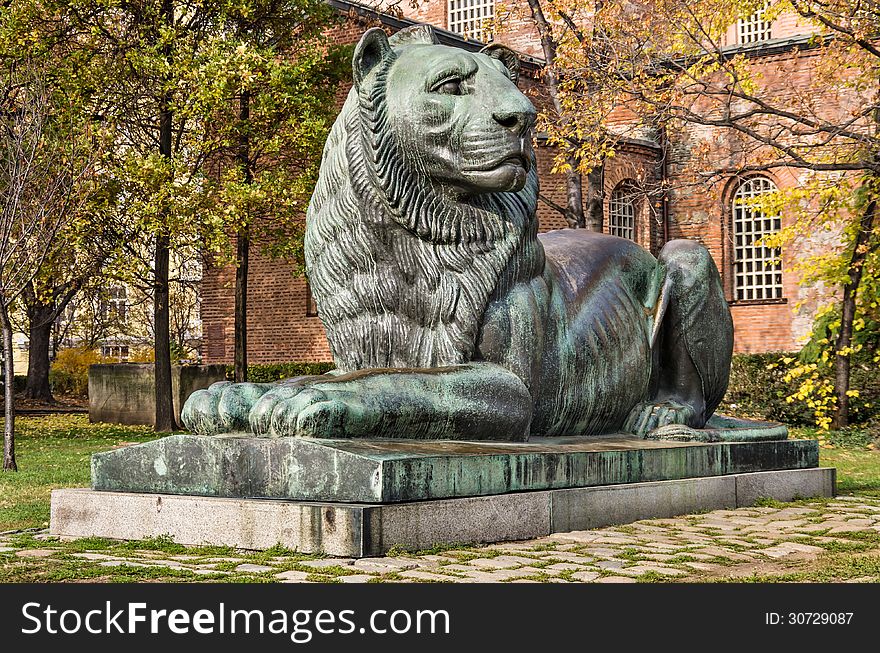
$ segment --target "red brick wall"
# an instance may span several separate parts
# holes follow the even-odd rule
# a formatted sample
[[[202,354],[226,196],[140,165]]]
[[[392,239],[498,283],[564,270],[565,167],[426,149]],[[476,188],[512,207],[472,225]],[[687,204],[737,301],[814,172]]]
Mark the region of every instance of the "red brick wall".
[[[722,275],[734,322],[736,352],[755,352],[796,349],[798,337],[804,335],[791,330],[794,321],[793,304],[801,293],[797,277],[790,269],[798,252],[783,251],[783,300],[765,301],[738,301],[733,300],[732,261],[733,246],[730,236],[730,204],[736,184],[731,183],[727,189],[692,186],[678,186],[669,193],[670,218],[669,227],[669,238],[687,238],[699,241],[709,249]],[[681,161],[675,158],[687,147],[687,141],[682,141],[672,148],[671,159],[673,168]],[[769,175],[780,188],[787,188],[788,180],[785,174]]]
[[[294,268],[290,263],[264,257],[255,245],[251,252],[248,280],[248,363],[261,363],[295,361],[332,361],[322,325],[318,317],[306,317],[307,296],[305,279],[293,276]],[[202,288],[203,356],[206,363],[232,363],[234,353],[233,311],[234,307],[234,268],[219,268],[206,266]]]
[[[772,23],[770,33],[771,39],[781,39],[811,33],[816,31],[815,27],[809,25],[795,13],[791,12],[783,12]],[[724,44],[729,45],[738,43],[738,25],[735,23],[728,28]]]
[[[809,331],[818,305],[828,297],[823,287],[803,285],[795,266],[808,255],[833,246],[835,234],[813,233],[792,243],[782,251],[783,283],[783,301],[747,302],[733,300],[732,276],[731,201],[736,188],[736,179],[725,179],[711,187],[694,181],[693,168],[705,169],[721,162],[735,162],[741,159],[742,145],[725,132],[705,127],[682,126],[670,141],[668,176],[673,188],[669,195],[670,215],[669,238],[691,238],[701,241],[710,249],[724,278],[736,330],[736,351],[747,352],[799,349]],[[793,101],[814,83],[816,51],[805,51],[796,55],[785,53],[754,60],[751,67],[766,91],[781,104]],[[831,94],[811,91],[809,95],[816,111],[828,115],[845,114],[860,102],[856,95]],[[806,181],[808,173],[790,168],[777,168],[763,175],[769,178],[782,190],[796,188]],[[768,152],[756,150],[745,155],[750,160],[760,160]],[[793,216],[782,212],[782,227],[792,224]],[[700,151],[709,152],[710,161],[694,158]],[[793,20],[781,26],[793,31]]]
[[[645,146],[622,144],[617,148],[614,156],[606,161],[604,173],[604,184],[603,231],[609,232],[610,201],[614,190],[619,186],[635,186],[642,194],[635,199],[635,242],[656,255],[663,246],[663,217],[662,198],[656,193],[660,180],[660,151]]]
[[[494,23],[493,41],[507,46],[523,54],[539,57],[542,55],[538,31],[531,20],[527,0],[512,0],[503,3],[496,1],[496,19]],[[448,0],[411,0],[395,4],[404,17],[448,29]]]

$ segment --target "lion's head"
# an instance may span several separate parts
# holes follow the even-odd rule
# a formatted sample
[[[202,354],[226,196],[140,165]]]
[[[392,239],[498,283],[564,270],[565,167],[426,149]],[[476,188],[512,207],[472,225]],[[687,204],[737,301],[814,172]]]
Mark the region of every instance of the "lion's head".
[[[353,69],[356,87],[372,95],[374,87],[384,85],[388,119],[387,128],[395,142],[397,151],[414,171],[432,181],[438,189],[456,198],[488,193],[518,191],[524,187],[532,163],[531,132],[535,119],[535,108],[515,85],[518,74],[518,58],[504,46],[490,46],[478,53],[411,39],[407,45],[393,49],[382,30],[374,29],[365,34],[355,51]]]
[[[432,28],[418,25],[388,38],[379,28],[368,31],[357,45],[353,59],[354,86],[325,146],[319,180],[309,207],[305,243],[307,268],[316,303],[338,366],[344,370],[378,367],[433,367],[471,360],[483,313],[493,293],[504,293],[516,279],[534,274],[543,264],[543,253],[536,239],[535,209],[538,185],[531,139],[536,110],[516,86],[518,59],[510,49],[491,45],[478,54],[438,45]]]

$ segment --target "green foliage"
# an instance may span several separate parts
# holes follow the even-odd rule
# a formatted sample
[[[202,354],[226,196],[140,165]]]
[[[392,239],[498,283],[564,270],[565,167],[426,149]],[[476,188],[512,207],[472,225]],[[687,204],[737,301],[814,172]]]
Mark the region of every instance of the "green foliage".
[[[335,368],[334,363],[322,362],[289,362],[285,363],[277,363],[248,365],[248,381],[256,383],[268,383],[299,376],[324,374]],[[226,376],[229,381],[234,380],[234,366],[227,366]]]
[[[341,79],[350,74],[350,49],[327,42],[322,32],[339,15],[322,0],[293,0],[283,3],[249,0],[221,15],[220,38],[205,44],[203,60],[195,74],[200,82],[194,88],[194,105],[205,124],[200,142],[209,159],[217,162],[216,173],[202,176],[199,215],[207,248],[221,263],[236,261],[229,234],[248,232],[248,237],[268,255],[287,258],[301,269],[305,209],[316,180],[322,149],[335,115],[335,92]]]
[[[812,414],[804,405],[787,403],[787,398],[793,391],[791,384],[785,381],[787,366],[781,362],[791,355],[781,352],[773,352],[761,354],[740,354],[733,357],[728,390],[718,410],[724,413],[772,420],[792,425],[813,425]]]
[[[792,399],[803,392],[804,376],[795,376],[790,373],[802,363],[793,355],[782,351],[762,354],[742,354],[734,355],[728,391],[719,408],[719,412],[778,421],[791,425],[812,426],[816,424],[816,407],[805,400]],[[869,423],[880,418],[880,370],[866,354],[853,359],[851,389],[854,393],[851,397],[851,416],[854,423]],[[812,383],[816,385],[830,382],[831,368],[815,368],[816,379]]]
[[[787,358],[782,361],[788,368],[785,381],[792,383],[793,391],[788,401],[801,404],[812,410],[816,424],[825,429],[829,429],[838,400],[835,391],[835,352],[841,327],[840,306],[828,305],[818,312],[808,341],[795,359]],[[869,258],[864,268],[870,274],[864,275],[856,302],[851,341],[842,350],[850,359],[849,383],[846,393],[848,399],[850,420],[857,423],[879,417],[878,404],[880,400],[880,348],[880,318],[876,290],[877,283],[880,277],[866,265],[872,263]]]

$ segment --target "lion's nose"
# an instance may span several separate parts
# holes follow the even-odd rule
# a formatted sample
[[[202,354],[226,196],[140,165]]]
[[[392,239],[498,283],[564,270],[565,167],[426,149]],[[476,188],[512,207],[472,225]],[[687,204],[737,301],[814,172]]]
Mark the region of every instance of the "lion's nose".
[[[501,125],[519,135],[523,134],[530,129],[534,121],[535,116],[533,112],[529,111],[516,111],[512,112],[499,112],[493,113],[493,118]]]

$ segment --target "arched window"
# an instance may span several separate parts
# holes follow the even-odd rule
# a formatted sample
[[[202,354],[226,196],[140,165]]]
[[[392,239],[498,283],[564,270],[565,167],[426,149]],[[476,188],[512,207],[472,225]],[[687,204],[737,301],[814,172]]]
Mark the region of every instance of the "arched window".
[[[633,182],[620,182],[613,191],[609,203],[609,209],[608,230],[609,234],[620,237],[635,240],[636,192],[636,188]]]
[[[734,257],[734,297],[738,300],[765,300],[782,298],[783,289],[782,280],[782,266],[779,248],[772,248],[757,244],[765,236],[778,232],[781,227],[781,216],[766,213],[757,205],[758,199],[761,195],[778,191],[776,185],[767,177],[752,177],[742,182],[738,187],[732,199],[732,210]]]

